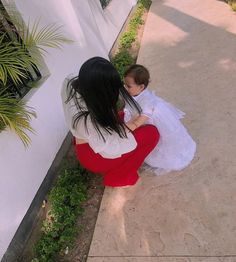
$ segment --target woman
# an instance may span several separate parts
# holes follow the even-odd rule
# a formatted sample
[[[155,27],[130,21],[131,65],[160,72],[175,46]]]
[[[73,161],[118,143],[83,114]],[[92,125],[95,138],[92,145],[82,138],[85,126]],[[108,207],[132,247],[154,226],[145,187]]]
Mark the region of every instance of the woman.
[[[149,125],[142,126],[132,132],[125,124],[118,112],[117,105],[119,97],[140,113],[140,107],[127,92],[123,85],[118,73],[112,64],[106,59],[99,57],[93,57],[85,62],[81,67],[78,77],[70,79],[66,79],[62,89],[62,98],[65,117],[67,123],[76,141],[76,155],[82,166],[93,172],[102,174],[104,179],[104,185],[114,187],[121,186],[134,185],[137,181],[139,177],[137,171],[148,154],[152,151],[159,141],[159,133],[156,127]]]

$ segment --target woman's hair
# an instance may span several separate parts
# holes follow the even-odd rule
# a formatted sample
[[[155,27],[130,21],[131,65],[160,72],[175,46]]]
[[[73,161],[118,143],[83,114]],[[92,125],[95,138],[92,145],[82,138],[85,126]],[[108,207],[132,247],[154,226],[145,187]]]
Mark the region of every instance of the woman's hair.
[[[144,66],[137,64],[131,66],[125,71],[124,76],[125,77],[129,76],[133,78],[136,84],[140,85],[144,84],[145,87],[147,87],[150,81],[150,75],[148,70]]]
[[[86,122],[89,115],[96,130],[102,137],[105,140],[101,132],[100,127],[110,133],[114,131],[121,137],[127,137],[125,130],[125,125],[118,115],[117,103],[120,95],[129,105],[136,109],[138,113],[142,112],[138,104],[137,104],[125,89],[118,73],[112,64],[107,60],[101,57],[93,57],[85,62],[81,67],[78,76],[70,80],[67,87],[69,90],[69,96],[66,102],[73,100],[79,112],[74,117],[73,127],[75,128],[79,120],[84,118],[86,129],[87,127]],[[80,96],[85,103],[87,108],[83,107],[79,98]]]

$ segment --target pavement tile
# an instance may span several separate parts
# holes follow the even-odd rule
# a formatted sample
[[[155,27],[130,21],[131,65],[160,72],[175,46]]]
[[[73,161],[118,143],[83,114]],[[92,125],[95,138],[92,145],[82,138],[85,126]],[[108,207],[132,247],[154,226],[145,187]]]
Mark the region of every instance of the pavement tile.
[[[234,257],[208,257],[194,257],[196,258],[190,257],[179,257],[173,258],[175,257],[170,258],[164,257],[165,258],[153,257],[89,257],[87,261],[88,262],[236,262],[236,258]]]
[[[156,90],[157,94],[186,112],[186,116],[183,121],[186,127],[197,143],[197,152],[194,160],[187,168],[180,172],[172,172],[158,177],[144,171],[139,181],[135,186],[126,188],[106,188],[103,198],[89,254],[89,261],[143,261],[176,262],[235,262],[235,257],[223,257],[236,255],[236,166],[235,158],[236,152],[236,102],[236,61],[234,57],[236,53],[236,18],[235,14],[224,1],[208,0],[201,1],[195,0],[154,0],[146,22],[138,60],[142,64],[149,68],[151,75],[150,88]]]

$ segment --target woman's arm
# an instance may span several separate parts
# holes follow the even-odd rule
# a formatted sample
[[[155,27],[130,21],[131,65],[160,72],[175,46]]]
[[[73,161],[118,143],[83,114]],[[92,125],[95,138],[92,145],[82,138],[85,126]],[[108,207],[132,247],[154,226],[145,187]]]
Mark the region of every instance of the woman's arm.
[[[126,124],[129,128],[131,131],[132,129],[132,131],[145,124],[149,118],[149,117],[144,115],[140,115],[136,117],[127,122]]]

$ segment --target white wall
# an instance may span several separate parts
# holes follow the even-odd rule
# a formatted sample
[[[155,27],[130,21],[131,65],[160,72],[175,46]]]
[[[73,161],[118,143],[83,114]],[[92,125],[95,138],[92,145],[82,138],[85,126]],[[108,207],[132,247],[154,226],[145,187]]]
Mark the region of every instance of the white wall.
[[[32,21],[40,17],[40,24],[45,25],[55,22],[63,26],[63,31],[65,36],[74,40],[75,43],[64,46],[63,50],[52,49],[45,59],[50,75],[46,81],[36,90],[32,91],[27,97],[28,101],[28,105],[34,107],[37,113],[37,118],[32,121],[32,126],[36,131],[36,135],[30,134],[32,140],[31,144],[26,150],[16,135],[7,131],[0,133],[0,176],[1,180],[0,185],[0,259],[2,258],[19,225],[28,209],[36,193],[56,155],[68,131],[67,127],[65,126],[60,97],[60,92],[61,84],[65,76],[72,72],[78,72],[80,66],[84,61],[93,56],[100,56],[107,57],[108,53],[122,26],[135,0],[112,0],[107,9],[102,10],[99,0],[92,0],[88,1],[80,0],[23,0],[16,0],[15,3],[25,22]]]
[[[95,0],[90,0],[92,1],[88,1],[88,2],[90,6],[100,33],[102,37],[105,44],[106,50],[109,52],[115,40],[118,35],[123,24],[128,15],[131,10],[132,6],[136,4],[137,0],[129,0],[131,1],[123,0],[112,0],[108,6],[102,12],[102,8],[99,1]],[[78,0],[74,0],[75,3]]]

